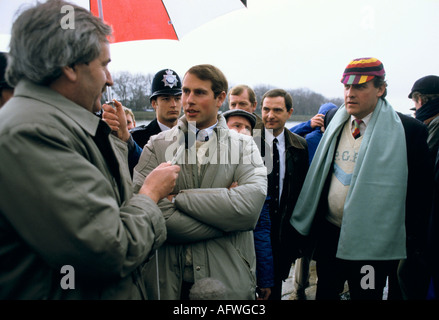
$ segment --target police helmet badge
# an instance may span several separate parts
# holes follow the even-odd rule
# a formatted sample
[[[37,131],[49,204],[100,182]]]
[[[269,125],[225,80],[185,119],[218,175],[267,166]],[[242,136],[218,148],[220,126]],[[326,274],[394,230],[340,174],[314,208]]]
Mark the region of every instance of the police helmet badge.
[[[163,80],[165,88],[167,86],[171,88],[172,88],[177,85],[178,80],[176,75],[173,74],[172,70],[169,70],[168,68],[163,76]]]

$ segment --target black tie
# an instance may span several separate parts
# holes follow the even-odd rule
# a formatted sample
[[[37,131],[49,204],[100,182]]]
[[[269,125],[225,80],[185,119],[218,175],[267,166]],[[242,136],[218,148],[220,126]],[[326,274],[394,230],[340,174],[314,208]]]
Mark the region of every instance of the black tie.
[[[279,204],[279,162],[280,164],[279,156],[279,152],[277,146],[278,140],[275,138],[273,141],[273,163],[272,182],[272,186],[269,186],[271,190],[271,196],[276,206]]]

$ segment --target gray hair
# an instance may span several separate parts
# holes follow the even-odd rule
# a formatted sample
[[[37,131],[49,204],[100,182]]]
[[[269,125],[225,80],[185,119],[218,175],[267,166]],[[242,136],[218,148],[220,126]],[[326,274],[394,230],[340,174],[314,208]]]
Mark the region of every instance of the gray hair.
[[[41,85],[48,85],[61,76],[63,67],[70,66],[80,63],[89,63],[100,55],[102,43],[108,43],[108,38],[112,32],[111,27],[98,18],[94,16],[86,9],[71,3],[60,0],[49,0],[43,4],[38,2],[35,6],[25,10],[18,17],[13,24],[11,36],[8,66],[6,72],[6,80],[11,86],[15,86],[22,79],[26,79]],[[66,5],[73,7],[74,29],[62,28],[61,21],[66,14],[61,8]]]

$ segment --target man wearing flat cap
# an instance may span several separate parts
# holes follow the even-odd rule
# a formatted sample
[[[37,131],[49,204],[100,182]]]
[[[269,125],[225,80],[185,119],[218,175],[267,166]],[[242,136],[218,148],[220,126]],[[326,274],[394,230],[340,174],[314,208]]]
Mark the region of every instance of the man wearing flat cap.
[[[432,156],[435,158],[438,151],[439,141],[439,76],[433,75],[429,75],[416,80],[408,97],[414,101],[415,107],[415,118],[427,125],[428,131],[428,136],[427,140]]]
[[[316,243],[314,257],[316,263],[318,280],[316,299],[338,299],[347,280],[351,299],[367,299],[380,300],[388,277],[389,284],[388,299],[424,299],[428,285],[428,277],[423,276],[420,261],[424,253],[431,191],[432,164],[428,158],[427,133],[426,126],[415,119],[396,112],[386,100],[387,88],[383,63],[375,58],[362,58],[352,60],[345,69],[341,81],[344,86],[344,105],[326,115],[325,120],[330,120],[312,162],[290,222],[301,234],[314,236]]]
[[[256,256],[256,262],[257,288],[258,300],[268,300],[271,294],[271,289],[274,285],[273,252],[271,242],[271,222],[269,212],[268,202],[266,200],[261,211],[256,226],[253,231],[255,252]],[[257,122],[256,115],[243,109],[234,108],[223,113],[229,128],[243,134],[252,136],[253,130]],[[230,188],[238,186],[237,182],[233,182]],[[268,164],[266,161],[265,165],[271,168],[272,163]]]
[[[428,261],[429,265],[429,269],[432,275],[431,294],[428,296],[437,300],[439,295],[437,291],[439,287],[439,238],[438,234],[439,226],[439,159],[437,158],[439,142],[439,76],[433,75],[428,75],[417,80],[414,84],[408,97],[414,101],[415,117],[427,125],[428,131],[428,136],[427,141],[433,161],[435,161],[434,184],[434,193],[433,202],[430,220],[429,235],[429,242],[428,249],[429,257]]]
[[[252,130],[254,129],[256,122],[256,116],[244,110],[238,109],[233,109],[224,112],[223,115],[225,117],[228,127],[240,133],[252,136]]]

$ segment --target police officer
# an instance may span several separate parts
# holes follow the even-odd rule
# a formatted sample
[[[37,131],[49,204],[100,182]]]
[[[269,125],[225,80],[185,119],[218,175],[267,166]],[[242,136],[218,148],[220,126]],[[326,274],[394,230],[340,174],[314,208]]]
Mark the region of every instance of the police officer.
[[[182,105],[181,97],[182,93],[181,85],[182,85],[180,78],[176,72],[170,69],[163,69],[155,74],[152,84],[152,94],[150,98],[151,104],[156,113],[156,118],[147,125],[138,126],[130,131],[131,134],[135,142],[142,148],[148,141],[151,136],[171,128],[176,125],[181,113]]]

